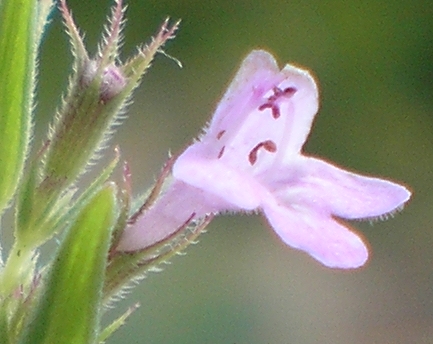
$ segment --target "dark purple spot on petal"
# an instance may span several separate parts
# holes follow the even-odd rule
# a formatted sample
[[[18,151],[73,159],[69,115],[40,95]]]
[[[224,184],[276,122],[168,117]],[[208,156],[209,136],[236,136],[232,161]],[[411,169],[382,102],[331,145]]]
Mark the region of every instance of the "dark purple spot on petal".
[[[223,146],[219,153],[217,157],[219,159],[223,156],[225,148],[225,146]]]
[[[217,138],[218,140],[222,138],[221,137],[225,134],[226,130],[222,130],[217,134]]]

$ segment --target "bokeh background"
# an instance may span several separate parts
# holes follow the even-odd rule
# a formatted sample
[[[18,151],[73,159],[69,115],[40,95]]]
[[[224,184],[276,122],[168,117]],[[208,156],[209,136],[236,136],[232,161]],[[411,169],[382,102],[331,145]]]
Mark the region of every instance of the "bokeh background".
[[[414,191],[414,197],[403,212],[385,222],[354,224],[370,244],[372,258],[365,267],[355,271],[340,271],[324,268],[305,254],[283,246],[259,216],[226,216],[214,221],[198,245],[189,247],[186,256],[174,258],[162,273],[152,274],[134,290],[111,316],[139,300],[141,307],[109,343],[219,343],[223,344],[308,343],[433,343],[433,74],[433,6],[430,0],[359,1],[355,0],[309,1],[257,0],[129,0],[123,59],[134,52],[137,44],[148,41],[166,15],[183,20],[177,38],[167,45],[166,51],[183,62],[183,69],[160,54],[138,90],[127,120],[111,142],[121,145],[123,157],[131,163],[135,193],[140,193],[151,185],[169,151],[178,152],[198,133],[210,116],[225,88],[245,55],[254,48],[263,48],[273,52],[281,63],[295,62],[312,70],[319,80],[321,92],[321,109],[305,149],[308,153],[323,157],[354,170],[403,182]],[[47,122],[59,103],[59,92],[66,87],[71,57],[58,12],[53,14],[42,48],[36,140],[46,129]],[[86,43],[93,54],[111,1],[106,0],[90,1],[69,0],[75,19],[86,35]]]

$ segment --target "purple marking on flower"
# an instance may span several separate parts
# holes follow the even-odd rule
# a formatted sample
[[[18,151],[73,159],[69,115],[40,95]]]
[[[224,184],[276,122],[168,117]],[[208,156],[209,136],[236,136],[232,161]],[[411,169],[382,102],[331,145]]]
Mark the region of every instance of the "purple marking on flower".
[[[400,209],[411,195],[405,187],[385,180],[360,175],[339,168],[323,160],[303,155],[301,149],[309,133],[313,119],[318,109],[318,92],[315,81],[308,72],[288,64],[280,71],[273,57],[265,51],[253,51],[244,61],[239,71],[224,96],[203,136],[180,155],[173,166],[173,181],[164,194],[130,227],[126,229],[118,247],[119,251],[131,251],[147,247],[174,233],[193,213],[197,219],[208,213],[258,210],[265,215],[270,225],[286,244],[306,252],[326,266],[340,268],[355,268],[364,264],[368,257],[368,250],[360,237],[336,218],[355,219],[374,218]]]
[[[223,146],[220,151],[217,157],[219,159],[223,156],[225,148],[225,146]]]
[[[224,135],[225,131],[226,130],[224,130],[220,131],[217,135],[217,138],[218,140]]]

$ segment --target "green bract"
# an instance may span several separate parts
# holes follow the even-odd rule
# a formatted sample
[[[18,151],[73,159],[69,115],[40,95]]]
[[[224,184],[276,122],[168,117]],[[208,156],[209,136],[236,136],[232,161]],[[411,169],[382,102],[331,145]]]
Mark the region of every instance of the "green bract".
[[[39,304],[23,336],[21,343],[31,344],[74,343],[92,343],[97,335],[95,329],[98,328],[101,305],[100,306],[108,249],[110,244],[111,232],[117,216],[116,205],[116,187],[112,184],[108,184],[97,193],[82,210],[74,223],[69,230],[65,239],[60,247],[51,267],[44,286]]]

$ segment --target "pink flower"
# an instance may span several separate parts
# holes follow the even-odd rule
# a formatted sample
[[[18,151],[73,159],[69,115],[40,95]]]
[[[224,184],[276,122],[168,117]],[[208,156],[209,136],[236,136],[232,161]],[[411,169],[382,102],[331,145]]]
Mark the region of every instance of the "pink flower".
[[[280,71],[273,57],[265,51],[254,51],[247,56],[219,105],[209,125],[202,136],[179,156],[173,167],[173,180],[164,194],[125,231],[118,247],[122,251],[131,251],[147,247],[167,237],[192,220],[202,217],[206,214],[230,211],[259,211],[265,215],[270,225],[286,244],[306,252],[326,266],[342,268],[355,268],[364,264],[368,257],[368,251],[362,239],[337,219],[362,219],[379,217],[399,209],[410,197],[410,192],[404,187],[385,180],[363,176],[346,171],[320,159],[303,155],[301,149],[309,133],[313,119],[318,109],[318,91],[314,80],[308,72],[288,64]]]

